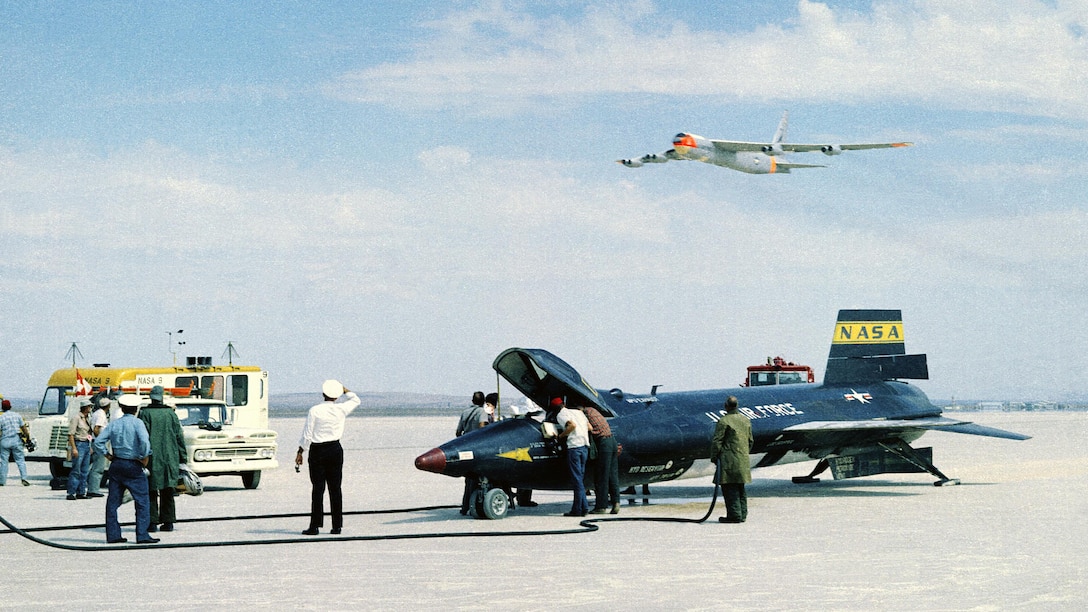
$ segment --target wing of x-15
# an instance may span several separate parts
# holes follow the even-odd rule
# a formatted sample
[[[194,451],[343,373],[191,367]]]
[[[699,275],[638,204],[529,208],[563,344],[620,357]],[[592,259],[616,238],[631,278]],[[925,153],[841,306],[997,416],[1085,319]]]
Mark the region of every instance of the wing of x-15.
[[[823,381],[698,391],[633,394],[618,389],[600,390],[589,385],[578,371],[552,353],[541,349],[509,348],[492,363],[497,373],[539,406],[547,406],[551,398],[564,397],[568,406],[594,406],[604,414],[620,447],[620,487],[684,478],[711,476],[715,470],[710,458],[712,435],[727,396],[738,398],[741,412],[751,420],[754,438],[750,464],[757,468],[786,463],[819,460],[810,474],[793,479],[797,482],[817,482],[816,475],[829,467],[836,479],[887,473],[928,472],[937,478],[936,485],[959,484],[934,466],[931,448],[914,448],[910,444],[930,430],[1021,440],[1028,436],[945,417],[920,389],[904,380],[929,378],[925,354],[905,354],[903,321],[899,310],[841,310],[838,315]],[[546,436],[549,424],[526,418],[509,418],[451,440],[417,457],[416,468],[449,476],[476,479],[480,486],[473,497],[472,512],[479,517],[500,518],[509,510],[509,488],[570,490],[569,475],[561,450]]]
[[[826,167],[822,165],[793,163],[784,158],[785,153],[821,152],[829,156],[840,155],[843,151],[909,147],[914,143],[907,142],[846,144],[791,144],[783,142],[788,124],[788,112],[783,115],[777,131],[770,142],[747,142],[709,139],[694,134],[682,132],[673,138],[673,148],[658,154],[649,154],[637,159],[622,159],[617,162],[628,167],[636,168],[648,164],[685,160],[699,161],[751,174],[776,174],[789,173],[792,169]]]

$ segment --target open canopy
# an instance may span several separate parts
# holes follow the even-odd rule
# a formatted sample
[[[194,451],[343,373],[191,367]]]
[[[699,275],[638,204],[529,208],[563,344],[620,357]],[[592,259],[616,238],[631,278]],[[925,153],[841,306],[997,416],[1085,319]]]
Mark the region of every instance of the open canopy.
[[[504,351],[494,360],[493,367],[497,373],[535,403],[543,407],[547,406],[550,399],[554,397],[563,397],[569,405],[592,405],[608,416],[616,416],[593,387],[589,385],[575,369],[561,359],[543,349],[510,348]]]

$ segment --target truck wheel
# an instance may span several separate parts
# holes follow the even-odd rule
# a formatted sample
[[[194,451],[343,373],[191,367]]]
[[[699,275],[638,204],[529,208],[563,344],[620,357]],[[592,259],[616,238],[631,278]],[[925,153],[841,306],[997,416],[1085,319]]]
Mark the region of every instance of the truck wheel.
[[[509,498],[503,489],[497,487],[489,490],[483,495],[482,506],[483,516],[489,519],[495,520],[504,518],[509,510]]]
[[[256,489],[260,483],[261,471],[242,472],[242,478],[243,484],[246,489]]]
[[[66,478],[70,472],[70,467],[64,467],[64,459],[54,457],[49,459],[50,474],[55,478]]]

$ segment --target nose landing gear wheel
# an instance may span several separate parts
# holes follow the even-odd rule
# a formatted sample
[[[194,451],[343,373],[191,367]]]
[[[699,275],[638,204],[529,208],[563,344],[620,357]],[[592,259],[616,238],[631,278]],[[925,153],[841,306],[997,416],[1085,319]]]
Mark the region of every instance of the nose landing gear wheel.
[[[470,502],[470,510],[475,518],[496,520],[504,518],[507,514],[509,509],[509,499],[505,492],[500,488],[492,488],[486,491],[477,490],[473,493]]]

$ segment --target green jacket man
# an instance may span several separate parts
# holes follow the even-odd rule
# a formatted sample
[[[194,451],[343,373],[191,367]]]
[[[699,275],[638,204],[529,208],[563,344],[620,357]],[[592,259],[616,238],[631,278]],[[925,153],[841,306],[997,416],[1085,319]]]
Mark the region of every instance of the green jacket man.
[[[175,488],[180,477],[179,464],[187,461],[184,437],[179,420],[173,408],[163,403],[163,388],[155,385],[150,394],[151,404],[140,409],[138,417],[145,425],[148,431],[152,452],[151,458],[147,467],[149,471],[148,482],[150,494],[150,532],[159,531],[158,524],[162,524],[162,531],[173,531],[176,516],[174,498]]]
[[[745,521],[747,516],[747,499],[744,485],[751,482],[750,453],[754,442],[749,419],[738,412],[738,400],[731,395],[725,403],[726,414],[717,422],[712,441],[711,457],[717,464],[719,468],[716,481],[722,488],[727,515],[718,519],[721,523],[740,523]]]

